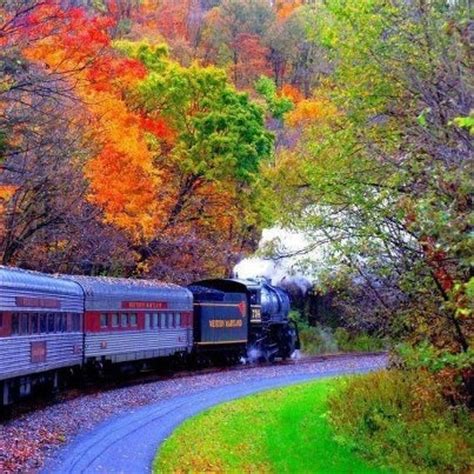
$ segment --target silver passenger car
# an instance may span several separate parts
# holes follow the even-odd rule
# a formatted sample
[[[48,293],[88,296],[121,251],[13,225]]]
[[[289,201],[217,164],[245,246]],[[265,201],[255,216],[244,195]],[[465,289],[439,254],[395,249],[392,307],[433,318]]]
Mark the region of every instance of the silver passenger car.
[[[82,314],[83,310],[83,292],[80,286],[73,282],[56,278],[40,273],[0,266],[0,393],[2,404],[9,404],[13,390],[21,395],[30,393],[32,385],[39,381],[43,382],[49,378],[56,384],[59,370],[69,368],[78,367],[82,364],[83,356]]]
[[[176,354],[190,352],[192,348],[192,295],[186,288],[153,280],[138,280],[106,277],[62,276],[72,280],[82,286],[85,296],[85,318],[84,322],[85,342],[85,363],[118,363],[144,360]]]

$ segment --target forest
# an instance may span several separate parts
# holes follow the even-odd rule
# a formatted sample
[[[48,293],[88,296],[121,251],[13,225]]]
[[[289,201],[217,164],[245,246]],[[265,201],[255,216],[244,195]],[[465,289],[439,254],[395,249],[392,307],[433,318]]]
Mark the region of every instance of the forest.
[[[398,343],[392,363],[399,368],[423,370],[451,407],[472,406],[473,376],[474,249],[472,228],[474,103],[472,50],[474,25],[470,0],[3,0],[0,4],[0,264],[51,272],[156,278],[183,284],[206,276],[228,276],[236,263],[256,250],[263,229],[276,225],[305,234],[308,257],[304,265],[317,275],[318,292],[331,294],[346,328],[385,336]],[[284,258],[285,243],[276,241],[264,251],[269,258]],[[325,247],[325,265],[316,269],[310,251]]]

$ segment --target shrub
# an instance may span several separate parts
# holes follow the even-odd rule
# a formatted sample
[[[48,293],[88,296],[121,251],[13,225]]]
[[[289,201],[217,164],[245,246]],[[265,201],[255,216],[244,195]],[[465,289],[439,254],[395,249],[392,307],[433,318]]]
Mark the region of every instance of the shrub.
[[[468,410],[459,406],[455,408],[449,405],[444,398],[432,374],[424,370],[408,371],[391,370],[349,379],[335,392],[329,398],[329,419],[336,432],[338,441],[349,445],[360,454],[381,465],[389,465],[404,472],[469,472],[474,454],[473,437],[473,422]]]
[[[343,328],[337,328],[334,333],[335,339],[340,351],[351,352],[357,351],[361,352],[366,351],[370,352],[382,350],[386,348],[387,342],[382,338],[362,332],[358,333],[352,333]]]
[[[300,329],[300,338],[303,352],[309,355],[329,353],[333,353],[338,352],[339,348],[330,329],[318,325],[314,327],[308,327]]]
[[[319,324],[315,326],[309,326],[308,323],[300,318],[298,313],[293,311],[289,316],[298,323],[300,338],[302,346],[302,351],[306,354],[310,355],[341,352],[359,352],[370,351],[368,352],[383,350],[386,346],[386,341],[380,338],[363,332],[357,333],[352,333],[341,327],[334,329]]]
[[[416,369],[423,369],[429,371],[434,377],[440,387],[445,398],[453,404],[464,404],[473,407],[474,403],[473,395],[474,389],[474,351],[470,349],[464,352],[453,353],[446,350],[438,349],[426,342],[423,342],[415,346],[404,343],[397,346],[391,357],[391,366],[398,368],[411,370]]]

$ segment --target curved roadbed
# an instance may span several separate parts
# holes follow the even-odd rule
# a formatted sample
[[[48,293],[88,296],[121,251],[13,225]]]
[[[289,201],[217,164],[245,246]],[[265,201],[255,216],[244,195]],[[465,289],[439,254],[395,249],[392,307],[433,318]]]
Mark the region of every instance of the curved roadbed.
[[[350,360],[345,364],[339,359],[334,364],[323,362],[309,364],[306,369],[290,372],[283,370],[277,375],[274,371],[267,374],[263,371],[253,374],[247,373],[247,377],[237,377],[239,383],[229,383],[229,379],[224,377],[222,385],[196,391],[191,390],[187,393],[173,396],[134,410],[129,413],[116,416],[77,436],[72,443],[61,449],[42,471],[46,474],[61,473],[119,473],[138,474],[150,472],[152,463],[157,449],[176,427],[186,419],[212,406],[262,391],[324,377],[355,373],[362,373],[383,368],[386,364],[386,356],[368,356]]]

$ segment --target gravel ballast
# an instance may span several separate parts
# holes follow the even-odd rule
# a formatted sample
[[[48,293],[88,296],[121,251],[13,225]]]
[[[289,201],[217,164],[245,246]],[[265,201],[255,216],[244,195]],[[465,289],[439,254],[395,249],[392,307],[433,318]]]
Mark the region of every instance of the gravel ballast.
[[[378,370],[386,367],[387,359],[386,355],[372,355],[347,356],[318,360],[301,360],[293,364],[236,369],[225,371],[194,375],[111,390],[90,395],[86,395],[27,414],[0,426],[0,473],[21,472],[37,472],[57,454],[59,449],[79,435],[82,440],[94,435],[94,429],[105,421],[120,416],[138,414],[140,407],[167,402],[174,398],[195,394],[219,387],[245,385],[249,394],[252,390],[252,382],[258,388],[263,380],[279,379],[278,384],[287,376],[289,382],[305,376],[312,377]]]

